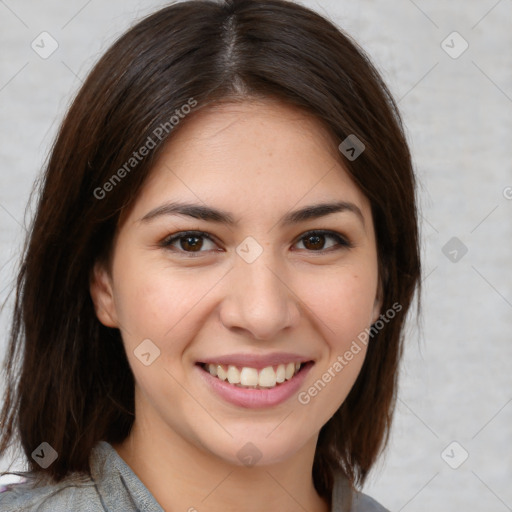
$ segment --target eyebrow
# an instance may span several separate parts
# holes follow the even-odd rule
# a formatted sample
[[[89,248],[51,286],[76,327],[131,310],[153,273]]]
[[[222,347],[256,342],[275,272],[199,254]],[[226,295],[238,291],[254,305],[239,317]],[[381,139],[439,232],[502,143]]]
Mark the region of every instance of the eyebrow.
[[[162,216],[173,215],[181,215],[212,222],[234,226],[238,224],[230,213],[223,210],[197,204],[177,202],[169,202],[158,207],[150,211],[139,220],[142,222],[148,222]],[[364,217],[359,207],[353,203],[344,201],[324,203],[309,206],[290,212],[281,219],[280,223],[284,226],[296,224],[310,220],[341,212],[350,212],[356,215],[360,220],[364,226],[365,222]]]

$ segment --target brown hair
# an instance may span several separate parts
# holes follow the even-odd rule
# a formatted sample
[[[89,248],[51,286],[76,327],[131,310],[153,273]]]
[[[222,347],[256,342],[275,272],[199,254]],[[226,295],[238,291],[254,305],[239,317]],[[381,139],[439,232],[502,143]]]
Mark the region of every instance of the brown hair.
[[[410,155],[397,106],[380,76],[361,48],[333,24],[305,7],[283,0],[198,0],[170,5],[145,18],[115,42],[94,67],[67,113],[53,147],[42,180],[37,210],[29,233],[17,281],[14,312],[5,367],[7,385],[1,417],[0,453],[4,453],[16,439],[20,443],[32,472],[59,481],[72,471],[89,472],[88,458],[93,446],[100,440],[118,444],[127,437],[134,419],[134,380],[118,330],[103,326],[97,319],[89,291],[91,271],[95,262],[108,258],[120,214],[131,206],[167,139],[167,135],[129,172],[111,186],[103,199],[98,192],[154,133],[193,97],[197,110],[212,102],[258,97],[271,98],[303,109],[319,119],[339,143],[354,133],[366,148],[355,161],[339,156],[352,178],[370,200],[375,228],[383,297],[382,312],[400,304],[393,319],[371,337],[363,367],[345,402],[320,431],[313,467],[314,484],[319,494],[330,500],[335,469],[343,472],[352,486],[363,484],[371,467],[387,443],[397,391],[398,365],[402,350],[404,321],[420,277],[415,182]],[[58,459],[44,471],[32,460],[31,453],[44,440],[58,452]]]

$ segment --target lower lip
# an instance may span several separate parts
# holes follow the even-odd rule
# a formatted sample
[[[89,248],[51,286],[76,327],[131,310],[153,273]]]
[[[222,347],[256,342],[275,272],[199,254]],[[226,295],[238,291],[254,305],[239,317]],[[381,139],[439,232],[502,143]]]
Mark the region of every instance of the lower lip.
[[[298,373],[291,379],[272,388],[266,389],[255,389],[238,387],[211,375],[208,371],[204,370],[199,364],[195,364],[197,369],[204,382],[226,401],[238,406],[248,408],[262,408],[274,406],[284,402],[297,392],[303,383],[306,376],[314,363],[310,361],[304,365]]]

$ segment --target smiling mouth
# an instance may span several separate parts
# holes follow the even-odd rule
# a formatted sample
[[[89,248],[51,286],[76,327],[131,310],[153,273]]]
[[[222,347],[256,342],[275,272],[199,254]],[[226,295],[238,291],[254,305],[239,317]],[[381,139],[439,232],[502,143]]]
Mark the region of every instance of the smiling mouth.
[[[314,364],[312,360],[304,363],[295,363],[293,362],[266,367],[259,370],[251,367],[239,367],[232,365],[197,363],[203,370],[219,380],[224,381],[236,387],[248,389],[269,389],[274,388],[292,379],[306,367]]]

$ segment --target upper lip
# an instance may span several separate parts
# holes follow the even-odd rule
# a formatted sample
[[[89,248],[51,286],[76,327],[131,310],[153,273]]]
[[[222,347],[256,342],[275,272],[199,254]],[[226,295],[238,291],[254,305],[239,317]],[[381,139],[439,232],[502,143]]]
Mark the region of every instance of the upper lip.
[[[199,363],[229,365],[240,367],[249,367],[257,369],[262,369],[266,367],[290,363],[305,363],[313,360],[312,358],[294,353],[277,352],[277,353],[262,355],[236,353],[205,358],[197,362]]]

